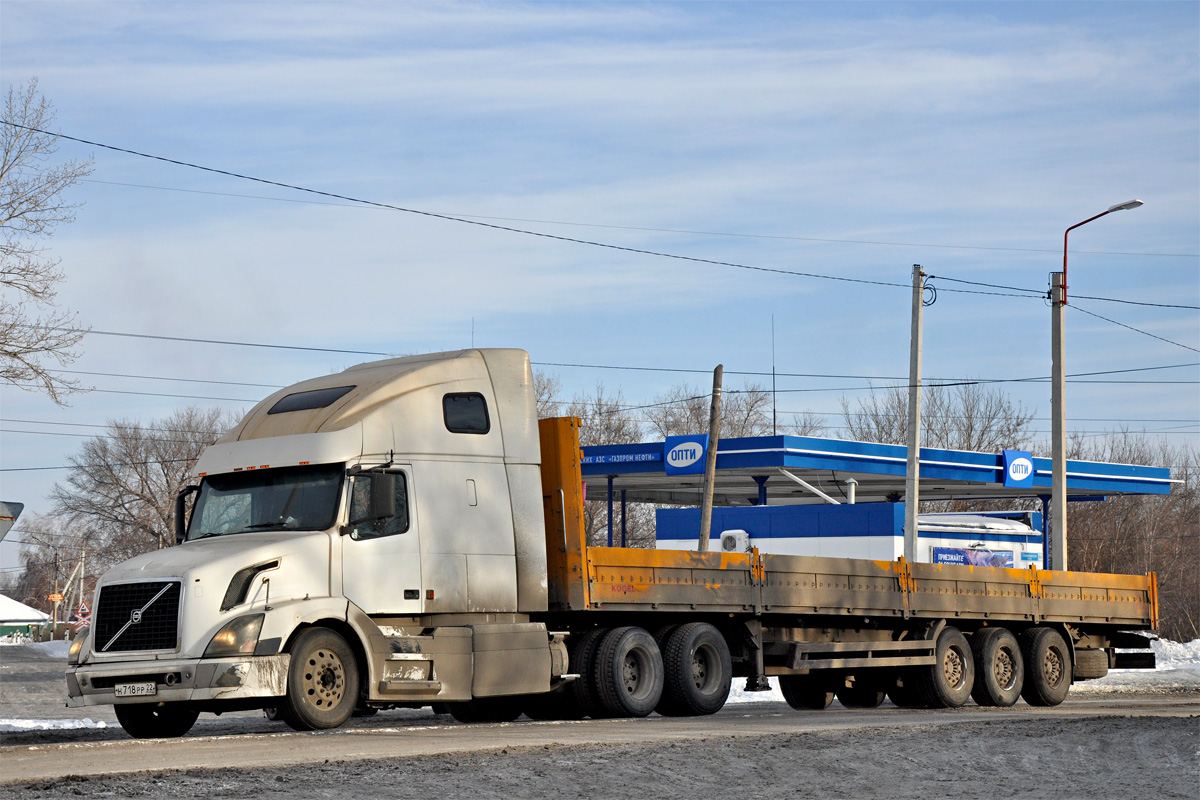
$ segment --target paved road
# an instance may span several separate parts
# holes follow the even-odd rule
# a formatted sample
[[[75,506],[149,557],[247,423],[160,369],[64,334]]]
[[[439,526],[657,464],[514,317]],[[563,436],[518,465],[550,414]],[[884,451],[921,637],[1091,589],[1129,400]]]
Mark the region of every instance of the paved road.
[[[198,727],[191,736],[174,740],[132,740],[112,729],[7,735],[0,751],[4,765],[0,783],[74,776],[98,776],[149,770],[207,768],[262,769],[330,761],[363,761],[455,753],[477,753],[507,748],[674,743],[698,740],[716,741],[819,731],[874,730],[910,730],[916,726],[948,726],[973,723],[1089,719],[1108,717],[1200,717],[1200,697],[1193,695],[1130,695],[1072,698],[1055,709],[1032,708],[1021,704],[1011,709],[992,709],[970,706],[954,711],[905,710],[887,706],[870,711],[843,709],[836,705],[823,712],[796,712],[779,703],[732,704],[713,717],[684,719],[653,716],[645,719],[571,722],[522,722],[465,726],[423,711],[409,711],[356,720],[343,729],[317,733],[297,733],[254,716],[226,719],[214,733],[211,725]]]

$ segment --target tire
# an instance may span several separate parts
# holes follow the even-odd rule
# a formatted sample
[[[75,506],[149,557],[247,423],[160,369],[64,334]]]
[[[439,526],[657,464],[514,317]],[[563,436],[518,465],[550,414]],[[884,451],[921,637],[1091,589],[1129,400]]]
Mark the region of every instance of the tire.
[[[523,698],[522,707],[525,715],[534,720],[544,721],[563,720],[577,720],[583,717],[577,706],[570,698],[571,685],[542,694],[528,695]],[[573,716],[565,716],[568,712]]]
[[[1036,706],[1056,706],[1065,700],[1071,684],[1072,664],[1069,650],[1063,637],[1051,628],[1038,626],[1022,632],[1019,641],[1025,664],[1025,681],[1021,694],[1028,704]]]
[[[265,718],[270,721],[279,721],[280,719],[279,712],[277,707],[265,707],[263,711]]]
[[[900,708],[914,709],[927,707],[920,693],[917,689],[917,684],[920,679],[915,670],[907,668],[899,671],[887,692],[889,698],[893,704]]]
[[[595,655],[601,638],[607,633],[607,629],[595,629],[577,636],[572,634],[572,644],[569,650],[568,670],[580,676],[567,687],[563,700],[562,718],[570,720],[602,716],[602,708],[594,687]]]
[[[887,694],[886,689],[877,681],[869,678],[861,682],[856,681],[852,686],[839,688],[836,692],[837,699],[845,708],[861,708],[866,709],[879,707],[883,702]]]
[[[728,697],[732,679],[732,664],[728,646],[723,636],[715,627],[707,623],[696,622],[682,625],[671,632],[662,655],[665,676],[662,697],[656,709],[661,714],[668,716],[697,716],[714,714],[722,708]]]
[[[647,629],[654,639],[665,659],[665,655],[667,650],[667,643],[670,635],[676,631],[680,626],[676,625],[662,625],[653,628]]]
[[[824,680],[807,675],[785,675],[779,677],[779,685],[785,700],[790,707],[796,710],[824,710],[832,703],[835,693]]]
[[[353,652],[343,638],[332,630],[317,627],[304,631],[293,644],[287,683],[287,693],[278,707],[280,717],[292,728],[300,731],[335,728],[343,724],[353,713],[359,696],[359,671]]]
[[[643,717],[649,715],[661,700],[665,680],[662,656],[653,638],[643,628],[627,626],[609,630],[601,640],[595,656],[594,686],[604,714],[611,717]]]
[[[119,723],[130,736],[140,739],[157,738],[176,738],[187,734],[196,722],[199,711],[183,703],[148,703],[146,704],[125,704],[115,705],[114,709]]]
[[[1107,650],[1101,649],[1076,649],[1074,667],[1072,673],[1073,681],[1088,680],[1105,677],[1109,670],[1109,662]]]
[[[1024,661],[1019,644],[1011,632],[1003,628],[984,628],[970,637],[975,667],[975,677],[971,696],[979,706],[1006,707],[1013,706],[1020,697],[1024,682]]]
[[[522,713],[522,696],[517,696],[475,698],[469,701],[452,703],[447,704],[450,715],[457,721],[464,724],[511,722],[517,719]]]
[[[965,704],[974,686],[974,657],[965,636],[956,628],[948,626],[943,628],[937,639],[935,650],[935,664],[914,669],[916,690],[921,700],[926,706],[934,708],[958,708]]]

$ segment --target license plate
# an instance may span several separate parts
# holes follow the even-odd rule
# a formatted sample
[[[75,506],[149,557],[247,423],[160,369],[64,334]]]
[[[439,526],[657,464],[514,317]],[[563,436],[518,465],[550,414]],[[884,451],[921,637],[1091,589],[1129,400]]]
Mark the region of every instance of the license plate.
[[[115,686],[115,697],[127,697],[150,696],[156,695],[157,689],[155,682],[145,682],[141,683],[120,684]]]

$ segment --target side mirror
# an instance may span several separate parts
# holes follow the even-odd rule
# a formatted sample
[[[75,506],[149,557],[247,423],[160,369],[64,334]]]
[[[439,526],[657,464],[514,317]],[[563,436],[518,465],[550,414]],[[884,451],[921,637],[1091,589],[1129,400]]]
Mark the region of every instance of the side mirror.
[[[175,499],[173,519],[176,544],[181,544],[185,540],[187,531],[186,506],[186,500],[189,495],[199,491],[199,486],[189,485],[180,492]]]
[[[370,479],[369,494],[367,500],[367,507],[361,514],[353,515],[349,521],[349,527],[362,523],[391,518],[396,512],[396,475],[392,473],[365,473],[359,475],[356,480]]]

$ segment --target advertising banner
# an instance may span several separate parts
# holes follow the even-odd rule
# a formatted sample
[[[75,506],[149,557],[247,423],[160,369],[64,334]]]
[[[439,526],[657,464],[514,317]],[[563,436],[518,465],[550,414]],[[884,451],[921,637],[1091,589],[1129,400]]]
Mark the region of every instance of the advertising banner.
[[[1010,551],[995,551],[982,548],[963,549],[955,548],[933,547],[933,564],[948,564],[999,567],[1014,567],[1014,553]]]

